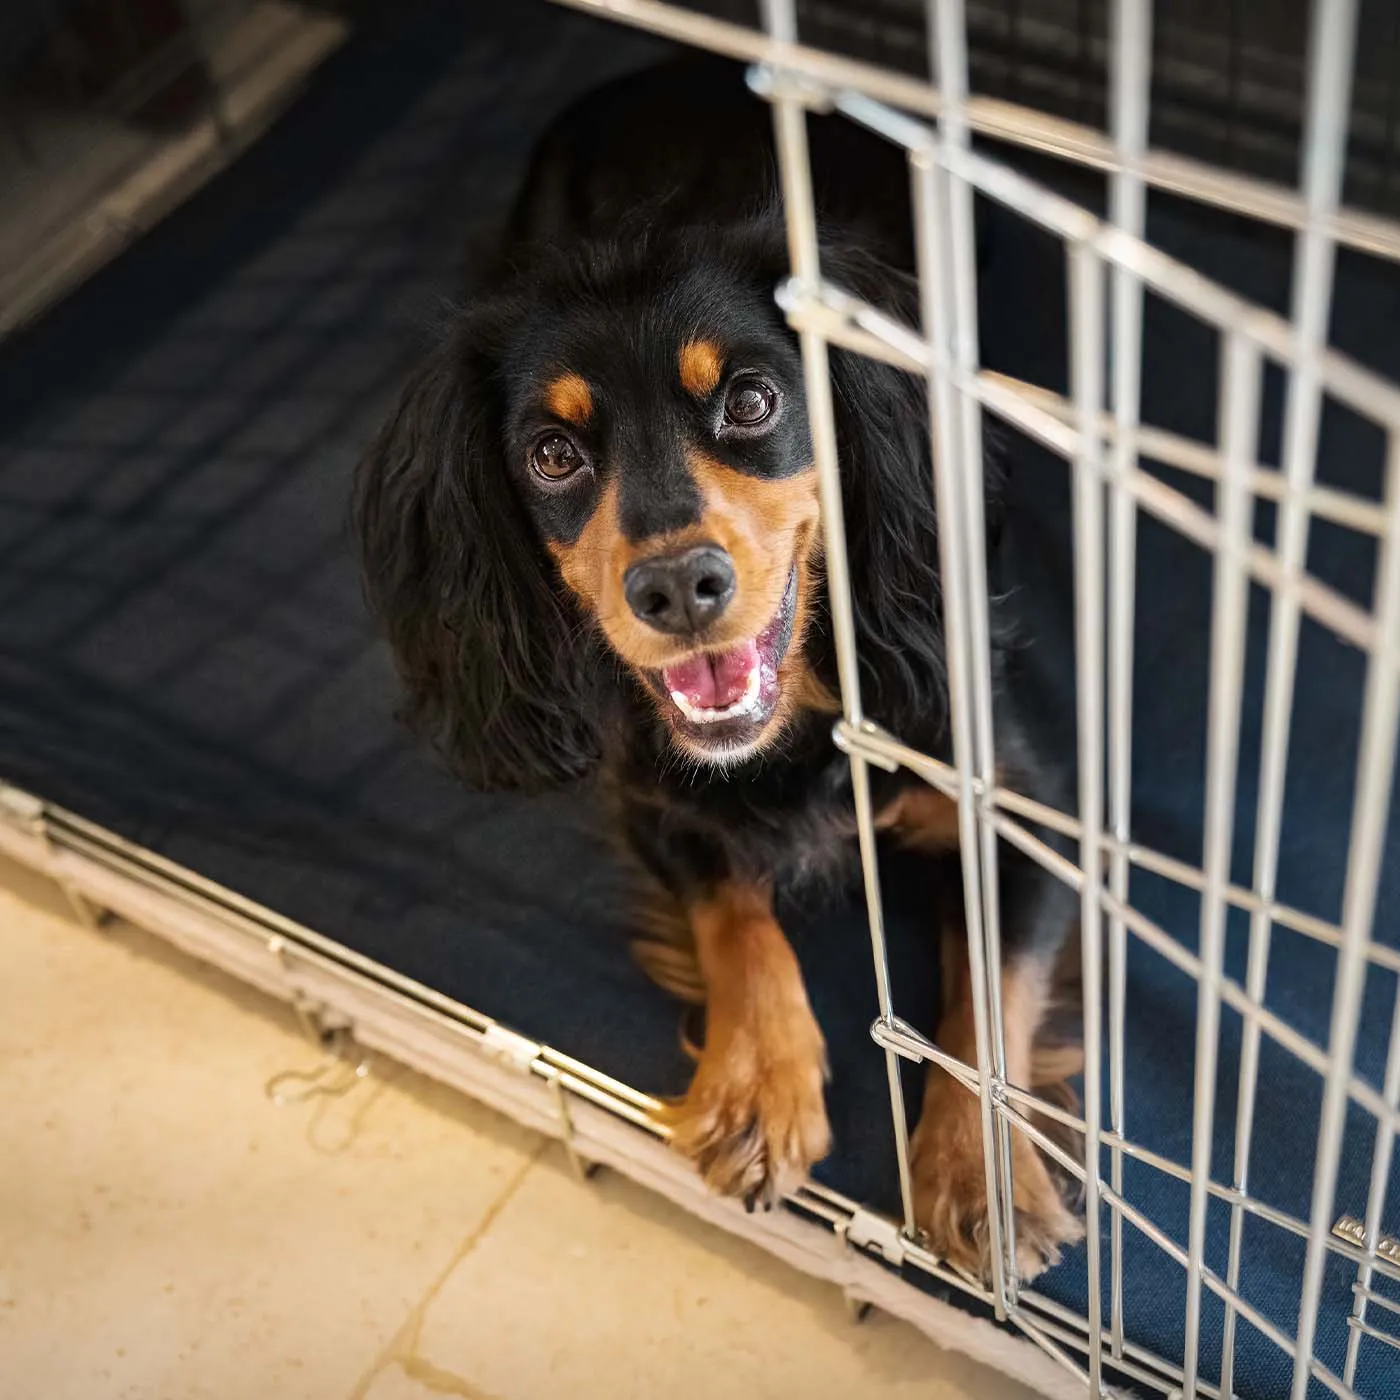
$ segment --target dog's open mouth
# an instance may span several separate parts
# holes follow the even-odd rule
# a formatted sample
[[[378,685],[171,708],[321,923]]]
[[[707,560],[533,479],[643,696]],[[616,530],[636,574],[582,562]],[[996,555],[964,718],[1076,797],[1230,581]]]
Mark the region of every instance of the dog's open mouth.
[[[716,655],[702,654],[662,672],[671,701],[691,723],[709,724],[755,713],[762,704],[762,657],[758,638],[744,642],[733,649]]]
[[[659,685],[670,701],[672,726],[682,732],[692,747],[729,751],[753,741],[772,716],[781,694],[779,667],[791,641],[795,609],[797,576],[793,568],[777,612],[761,633],[720,652],[700,652],[660,671]]]

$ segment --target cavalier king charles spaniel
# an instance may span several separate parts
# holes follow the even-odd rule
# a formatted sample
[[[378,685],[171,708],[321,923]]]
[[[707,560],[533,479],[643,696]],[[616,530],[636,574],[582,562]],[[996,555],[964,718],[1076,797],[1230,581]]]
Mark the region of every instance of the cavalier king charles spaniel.
[[[689,58],[607,85],[558,118],[538,149],[497,260],[417,371],[358,470],[356,513],[370,603],[387,632],[407,696],[407,717],[474,787],[532,789],[601,771],[622,840],[680,923],[705,1007],[703,1043],[690,1090],[671,1110],[672,1140],[714,1190],[768,1206],[829,1151],[825,1044],[774,900],[857,870],[850,764],[831,739],[839,687],[823,578],[819,496],[797,339],[773,298],[789,267],[768,111],[727,62]],[[864,709],[909,745],[949,758],[949,710],[926,384],[889,365],[833,348],[830,359]],[[824,276],[893,315],[917,323],[904,154],[835,117],[808,117]],[[999,894],[1006,1077],[1017,1086],[1068,1096],[1066,1055],[1042,1053],[1056,959],[1076,920],[1075,896],[1027,856],[1002,843]],[[911,1147],[918,1221],[932,1250],[974,1274],[988,1269],[987,1206],[979,1098],[933,1065]],[[1018,1272],[1032,1278],[1083,1232],[1061,1181],[1025,1135],[1012,1133]],[[957,806],[911,773],[870,770],[878,825],[946,882],[958,859]],[[1045,801],[1059,789],[1020,718],[1000,600],[993,598],[992,638],[999,781]],[[940,1047],[968,1063],[977,1060],[965,931],[956,921],[943,929]],[[673,962],[655,958],[659,980],[690,990]]]

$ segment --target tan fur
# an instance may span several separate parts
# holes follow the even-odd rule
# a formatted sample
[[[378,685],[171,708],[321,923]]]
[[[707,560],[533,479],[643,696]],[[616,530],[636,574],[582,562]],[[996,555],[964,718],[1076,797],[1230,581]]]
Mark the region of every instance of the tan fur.
[[[659,886],[647,889],[645,896],[637,901],[636,921],[638,932],[631,942],[632,955],[641,968],[657,985],[679,1000],[690,1005],[703,1005],[705,1000],[705,983],[699,964],[693,931],[684,909],[676,899]]]
[[[904,790],[892,803],[876,816],[877,829],[894,831],[902,843],[912,849],[930,853],[939,853],[959,849],[959,811],[955,801],[931,786],[922,786]]]
[[[698,398],[706,398],[718,385],[722,375],[724,360],[723,353],[715,343],[707,340],[698,340],[681,345],[678,357],[678,367],[681,384],[688,393]]]
[[[830,1138],[823,1093],[826,1066],[824,1041],[809,1005],[799,965],[772,912],[770,891],[760,886],[730,883],[688,911],[707,994],[705,1041],[694,1080],[683,1101],[669,1111],[674,1146],[693,1161],[713,1190],[770,1204],[802,1181],[811,1165],[827,1154]]]
[[[809,667],[805,667],[794,679],[792,690],[793,708],[834,716],[842,713],[842,704],[840,698],[832,693]]]
[[[588,384],[579,374],[568,372],[558,376],[547,385],[544,394],[544,403],[549,412],[563,421],[581,427],[585,426],[590,422],[593,412],[592,394]]]
[[[604,489],[592,514],[576,541],[568,545],[550,541],[548,547],[558,566],[563,580],[588,608],[602,618],[605,604],[610,609],[625,603],[621,595],[621,558],[625,556],[626,543],[621,534],[619,514],[619,490],[614,479]],[[617,574],[615,601],[610,579]]]
[[[917,1216],[933,1250],[970,1274],[986,1278],[991,1264],[980,1100],[939,1067],[929,1067],[923,1109],[910,1147]],[[1017,1271],[1026,1282],[1060,1259],[1060,1247],[1082,1239],[1083,1226],[1067,1208],[1043,1156],[1025,1134],[1012,1131],[1012,1192],[1016,1215]],[[1007,1081],[1018,1087],[1030,1088],[1036,1075],[1035,1037],[1045,1015],[1048,993],[1048,971],[1031,961],[1002,969],[1002,999]],[[971,984],[962,934],[951,929],[945,937],[945,1009],[936,1039],[941,1048],[971,1066],[977,1063]]]
[[[799,698],[815,698],[802,653],[802,640],[810,610],[810,595],[819,577],[820,547],[817,484],[814,468],[777,481],[753,478],[697,453],[691,456],[691,469],[705,506],[698,524],[635,544],[621,533],[617,482],[609,483],[587,525],[573,544],[551,543],[549,547],[566,583],[597,618],[611,645],[625,661],[642,670],[657,670],[684,660],[696,649],[660,633],[638,620],[626,603],[622,582],[629,567],[642,560],[700,544],[714,544],[726,549],[734,563],[737,585],[735,599],[706,640],[704,651],[721,652],[762,632],[778,611],[793,564],[798,574],[792,643],[780,666],[781,702],[770,721],[767,734],[777,734]]]

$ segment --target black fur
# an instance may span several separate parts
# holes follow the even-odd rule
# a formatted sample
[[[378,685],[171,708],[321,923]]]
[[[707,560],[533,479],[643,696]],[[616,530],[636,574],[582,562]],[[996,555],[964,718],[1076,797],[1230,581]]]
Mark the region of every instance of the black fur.
[[[573,606],[551,579],[529,519],[505,481],[501,416],[492,371],[504,330],[488,309],[462,318],[414,374],[396,410],[362,462],[357,478],[355,512],[369,603],[384,624],[405,689],[405,717],[473,787],[533,789],[583,775],[598,758],[589,644]]]
[[[678,297],[708,297],[730,309],[753,303],[754,332],[796,364],[795,339],[771,307],[772,291],[789,270],[783,227],[775,214],[766,110],[752,102],[706,131],[655,123],[624,116],[655,77],[619,85],[582,117],[566,115],[542,148],[516,213],[511,240],[492,279],[418,371],[358,472],[356,511],[371,604],[384,623],[408,694],[408,717],[474,786],[530,788],[570,780],[604,762],[624,833],[642,862],[680,899],[696,898],[724,878],[744,877],[794,889],[815,878],[845,878],[854,852],[848,761],[832,746],[830,715],[800,710],[774,745],[734,768],[712,770],[678,754],[638,680],[613,656],[560,580],[546,544],[578,534],[567,508],[524,499],[513,407],[530,341],[577,316],[614,317],[621,328],[674,311]],[[925,383],[866,357],[831,352],[864,705],[873,719],[918,748],[949,758],[947,685]],[[853,158],[843,135],[832,158],[878,193],[862,194],[825,177],[819,119],[812,135],[818,188],[847,188],[846,211],[824,221],[824,273],[906,321],[916,313],[905,257],[907,177],[875,138]],[[1008,955],[1052,959],[1073,919],[1073,897],[1032,863],[1003,846],[1003,945]],[[1036,798],[1057,797],[1053,772],[1030,748],[1006,685],[1003,628],[994,617],[997,741],[1005,777]],[[836,694],[836,666],[824,602],[811,620],[806,647],[819,678]],[[874,772],[878,805],[916,779]],[[701,90],[715,103],[711,70],[702,66]],[[661,83],[667,102],[684,103],[676,84]],[[658,200],[657,171],[675,172]],[[687,179],[694,160],[705,161],[700,179]]]

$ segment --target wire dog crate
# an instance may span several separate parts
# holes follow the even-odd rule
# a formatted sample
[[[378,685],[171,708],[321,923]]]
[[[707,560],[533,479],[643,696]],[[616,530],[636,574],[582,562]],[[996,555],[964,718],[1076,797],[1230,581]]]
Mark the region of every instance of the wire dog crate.
[[[1233,1393],[1236,1330],[1247,1321],[1291,1358],[1294,1400],[1318,1384],[1339,1395],[1367,1394],[1369,1375],[1398,1367],[1397,1306],[1375,1283],[1399,1277],[1395,1241],[1382,1234],[1400,1100],[1400,1025],[1392,1033],[1382,1086],[1356,1075],[1352,1059],[1368,970],[1397,968],[1393,952],[1371,938],[1400,716],[1400,552],[1393,539],[1400,466],[1400,389],[1328,348],[1333,261],[1339,243],[1397,257],[1400,224],[1341,205],[1345,177],[1388,209],[1388,182],[1364,144],[1349,148],[1359,10],[1354,0],[1315,0],[1301,55],[1307,73],[1298,189],[1280,187],[1150,145],[1154,50],[1151,0],[1121,0],[1086,24],[1085,8],[1018,3],[1001,14],[1010,31],[1071,7],[1087,68],[1070,87],[1088,121],[1063,116],[1063,83],[1026,105],[973,92],[970,46],[997,23],[990,7],[931,0],[925,26],[934,85],[807,47],[794,0],[766,0],[761,34],[642,0],[612,0],[607,14],[756,63],[751,83],[773,106],[793,269],[778,297],[801,340],[823,506],[844,712],[836,736],[851,758],[880,1013],[871,1033],[887,1058],[905,1225],[901,1259],[918,1252],[898,1059],[937,1063],[981,1097],[996,1310],[1102,1395],[1110,1371],[1185,1395]],[[942,541],[955,763],[947,768],[871,724],[862,711],[827,355],[835,344],[927,376]],[[1079,810],[1050,811],[998,786],[992,716],[982,489],[985,413],[1049,447],[1072,468]],[[1193,867],[1136,844],[1132,829],[1132,697],[1136,528],[1144,513],[1168,522],[1214,556],[1204,852]],[[979,1064],[962,1066],[902,1021],[885,946],[868,765],[905,766],[958,802]],[[1369,655],[1341,918],[1328,922],[1281,905],[1276,888],[1299,628],[1313,618]],[[1043,1102],[1005,1079],[996,883],[998,840],[1016,845],[1081,894],[1085,1071],[1082,1118]],[[822,278],[804,129],[807,109],[836,110],[907,151],[914,201],[923,325],[901,327]],[[978,350],[974,191],[1061,239],[1068,275],[1071,382],[1067,397],[982,372]],[[1197,982],[1194,1117],[1190,1161],[1163,1161],[1133,1139],[1123,1069],[1126,943],[1137,938]],[[1292,320],[1274,316],[1211,284],[1144,241],[1149,190],[1161,188],[1296,231]],[[1088,1307],[1074,1319],[1017,1281],[1008,1134],[1021,1131],[1084,1185]],[[1289,1217],[1249,1193],[1261,1040],[1273,1038],[1324,1079],[1310,1215]],[[1139,419],[1143,303],[1161,297],[1213,329],[1220,342],[1219,426],[1215,443],[1167,440]],[[1253,867],[1247,887],[1231,881],[1249,581],[1271,592],[1263,742]],[[1123,1312],[1124,1230],[1138,1231],[1185,1270],[1184,1358],[1179,1369],[1137,1349]],[[1265,1005],[1272,930],[1282,924],[1336,949],[1330,1033],[1314,1044]],[[1377,424],[1388,441],[1383,500],[1335,494],[1315,482],[1319,418],[1328,399]],[[1292,1332],[1251,1303],[1239,1287],[1249,1217],[1307,1241]],[[1314,515],[1380,538],[1372,607],[1358,607],[1306,571],[1309,524]],[[980,135],[1102,169],[1110,187],[1106,220],[985,154]],[[1336,1223],[1334,1192],[1348,1102],[1374,1117],[1373,1169],[1363,1219]],[[1133,906],[1129,873],[1139,866],[1200,893],[1199,943],[1190,949]],[[1220,1181],[1212,1159],[1223,1007],[1242,1017],[1233,1174]],[[1188,1237],[1175,1240],[1138,1208],[1123,1182],[1128,1159],[1189,1183]],[[1345,1357],[1333,1367],[1313,1355],[1324,1271],[1331,1256],[1356,1267]],[[1260,469],[1260,383],[1267,362],[1288,373],[1281,475]],[[865,41],[906,53],[914,7],[889,4],[865,25]],[[1243,983],[1223,972],[1227,911],[1249,911],[1248,971]],[[1148,457],[1212,481],[1215,510],[1206,510],[1142,463]],[[1225,1305],[1217,1374],[1202,1368],[1202,1299],[1212,1293]],[[1230,129],[1247,131],[1251,114],[1241,99],[1246,44],[1233,28]],[[1207,1216],[1213,1198],[1229,1205],[1229,1238],[1223,1271],[1208,1257]],[[1277,536],[1269,547],[1254,539],[1251,502],[1259,495],[1278,502]],[[808,6],[824,39],[848,29],[856,7]],[[1031,1120],[1050,1116],[1080,1135],[1084,1155],[1075,1160]],[[1031,819],[1079,843],[1073,864],[1030,833]],[[1166,30],[1169,94],[1180,98],[1180,30]],[[1278,165],[1277,152],[1240,145],[1250,164]],[[1382,172],[1395,137],[1392,111],[1381,134]]]
[[[1400,387],[1333,344],[1338,267],[1355,269],[1348,311],[1365,319],[1369,266],[1400,264],[1400,19],[1393,7],[1342,0],[1209,7],[1186,0],[774,0],[682,7],[649,0],[567,0],[549,19],[584,25],[567,7],[741,59],[774,112],[793,262],[779,299],[803,343],[845,704],[836,735],[853,764],[878,1014],[865,1056],[889,1098],[859,1105],[895,1141],[902,1221],[866,1197],[813,1180],[767,1217],[710,1197],[664,1143],[657,1102],[621,1065],[550,1044],[544,1015],[490,1007],[480,968],[527,941],[514,921],[454,987],[394,959],[409,878],[388,858],[380,792],[411,812],[413,859],[449,861],[426,837],[487,809],[415,808],[404,792],[432,785],[387,725],[346,718],[376,677],[352,586],[326,562],[344,480],[319,465],[336,419],[350,459],[369,432],[359,400],[392,392],[401,368],[372,314],[418,273],[421,248],[390,228],[430,224],[444,186],[402,187],[434,162],[459,165],[449,103],[478,88],[503,109],[494,136],[560,97],[547,64],[537,82],[493,85],[499,46],[442,68],[432,35],[385,63],[366,50],[308,124],[283,186],[310,184],[358,121],[366,155],[306,209],[289,198],[284,239],[172,296],[165,358],[144,352],[103,402],[58,405],[7,437],[0,559],[2,665],[0,850],[60,880],[82,917],[113,909],[306,1011],[321,1029],[434,1074],[806,1269],[1053,1394],[1400,1396],[1399,951],[1385,921],[1400,680]],[[928,380],[957,762],[943,767],[876,726],[861,708],[826,360],[830,345],[881,358]],[[1072,537],[1074,810],[1052,811],[998,785],[990,703],[981,462],[990,439],[1032,442],[1064,488]],[[958,801],[979,1064],[952,1062],[912,1025],[865,784],[869,765],[903,765]],[[1007,1082],[1002,1050],[996,872],[1002,840],[1035,857],[1080,893],[1086,1060],[1082,1114]],[[907,152],[916,222],[923,323],[900,326],[823,279],[805,153],[805,113],[834,109]],[[933,1062],[980,1098],[994,1250],[991,1286],[960,1276],[922,1246],[911,1208],[901,1068]],[[1209,666],[1201,665],[1201,810],[1184,814],[1185,841],[1138,821],[1145,759],[1138,664],[1148,652],[1184,648],[1179,633],[1157,634],[1165,539],[1192,555],[1209,585]],[[973,209],[994,206],[1049,246],[1064,294],[1069,380],[985,369]],[[1314,740],[1301,701],[1323,636],[1364,667],[1331,663],[1358,706],[1344,774],[1322,774],[1345,819],[1334,909],[1291,897],[1289,790]],[[1010,1134],[1027,1133],[1084,1192],[1087,1245],[1029,1289],[1016,1277]],[[1164,200],[1233,217],[1247,271],[1253,241],[1292,245],[1285,318],[1150,236]],[[1142,958],[1178,979],[1185,1035],[1157,1052],[1184,1065],[1181,1131],[1168,1140],[1147,1120],[1134,1045]],[[18,280],[0,282],[0,330],[27,321],[101,259],[63,254],[111,190],[105,176],[59,217]],[[1191,434],[1153,418],[1147,324],[1192,324],[1214,395]],[[241,749],[211,745],[120,685],[141,667],[91,662],[165,626],[173,636],[153,672],[162,691],[209,690]],[[1299,1195],[1278,1192],[1278,1083],[1315,1089],[1296,1103],[1316,1148]],[[375,798],[353,839],[293,790],[343,766]],[[264,871],[310,828],[314,850],[282,890],[332,889],[314,917],[257,890]],[[1377,462],[1374,482],[1324,471],[1318,445],[1338,416]],[[112,717],[82,741],[83,710],[48,665],[101,681]],[[250,832],[230,857],[211,837],[220,803]],[[351,939],[357,900],[393,927],[393,940]],[[275,722],[307,693],[311,740],[288,741]],[[412,100],[367,98],[373,78],[396,63]],[[61,551],[52,632],[16,620],[45,599]],[[269,563],[270,518],[288,514],[296,553]],[[1302,999],[1276,996],[1285,966],[1308,968]],[[219,214],[264,197],[257,166]],[[468,922],[457,906],[428,932],[441,944]],[[568,73],[601,50],[569,32]],[[98,299],[78,329],[110,323],[117,298]],[[323,790],[336,810],[361,800],[350,780]],[[559,842],[552,809],[527,830],[534,842]],[[247,670],[270,692],[241,698],[229,672]],[[467,914],[489,925],[495,894],[484,888]],[[1072,861],[1035,836],[1035,826],[1078,846]],[[1367,577],[1360,589],[1337,581],[1337,555]],[[945,1297],[1006,1325],[1001,1331],[946,1306]],[[647,1050],[675,1039],[668,1007]],[[295,396],[313,404],[305,438]]]

